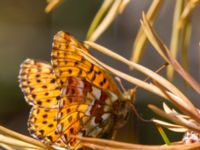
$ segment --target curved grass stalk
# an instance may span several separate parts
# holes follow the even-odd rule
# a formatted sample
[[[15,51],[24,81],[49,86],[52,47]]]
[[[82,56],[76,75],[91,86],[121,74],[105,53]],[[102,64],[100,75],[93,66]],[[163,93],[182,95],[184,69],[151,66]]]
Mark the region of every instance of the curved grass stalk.
[[[200,145],[199,143],[187,144],[173,144],[169,146],[167,145],[146,145],[136,144],[132,144],[121,142],[114,141],[110,140],[107,140],[95,138],[81,137],[76,137],[80,139],[83,146],[87,148],[90,148],[98,150],[106,149],[107,150],[177,150],[192,150],[196,149],[200,147]]]
[[[90,34],[92,36],[88,37],[89,42],[90,41],[96,41],[99,36],[105,31],[116,17],[120,12],[122,9],[123,11],[122,7],[122,5],[124,9],[124,4],[127,4],[127,0],[115,0],[110,8],[110,9],[107,14],[102,21],[98,26],[98,28],[97,26],[95,31],[94,29],[94,32]],[[124,2],[122,1],[126,1],[126,3]]]
[[[160,116],[173,122],[177,125],[182,126],[182,128],[184,127],[191,130],[198,132],[200,132],[200,128],[198,123],[198,125],[194,123],[192,123],[182,118],[182,119],[179,117],[177,117],[177,114],[173,113],[167,113],[162,110],[159,108],[153,105],[150,105],[149,103],[148,107],[154,112]],[[157,121],[154,120],[156,119],[152,119],[152,121],[156,123]],[[157,123],[161,125],[162,125],[162,123],[160,124],[159,122]]]
[[[115,59],[116,59],[121,62],[129,66],[130,67],[132,67],[137,70],[148,76],[152,79],[158,82],[162,85],[167,89],[176,95],[177,95],[183,99],[185,104],[183,105],[187,106],[187,105],[194,109],[192,109],[195,114],[197,115],[196,111],[193,105],[192,104],[184,94],[179,90],[171,83],[165,79],[161,76],[156,73],[145,67],[130,61],[119,55],[104,47],[95,43],[88,41],[85,42],[85,43],[99,51]]]
[[[43,150],[47,149],[49,150],[53,150],[53,148],[44,144],[39,141],[24,135],[18,133],[8,129],[1,126],[0,127],[0,146],[1,144],[1,143],[7,145],[11,147],[13,146],[14,148],[14,146],[24,148],[30,148],[34,149]]]
[[[181,37],[181,28],[179,28],[178,23],[179,20],[183,10],[185,2],[185,0],[176,0],[176,4],[174,10],[174,15],[172,27],[172,32],[170,44],[170,49],[173,57],[176,58],[178,50]],[[173,67],[169,65],[167,69],[167,76],[169,80],[172,80],[173,78],[174,72]]]
[[[48,13],[50,12],[63,2],[65,0],[47,0],[48,4],[45,9],[45,12]]]
[[[123,79],[144,89],[162,97],[166,99],[167,100],[172,101],[172,103],[176,104],[177,107],[183,112],[188,115],[190,115],[194,117],[197,122],[200,122],[199,115],[196,109],[193,105],[184,94],[180,92],[177,88],[165,79],[152,71],[142,66],[129,61],[124,58],[123,58],[120,56],[117,57],[126,60],[123,60],[128,62],[130,66],[135,67],[135,69],[140,71],[146,75],[150,76],[150,77],[158,83],[159,83],[159,86],[163,85],[163,88],[161,88],[152,84],[149,84],[143,81],[126,74],[109,66],[98,60],[89,54],[80,49],[78,49],[78,51],[82,56],[101,67],[107,70],[113,74]],[[114,58],[116,57],[113,56],[118,54],[113,54],[112,57]],[[114,53],[110,51],[108,51],[111,53]],[[110,56],[111,55],[107,53],[107,55],[109,55]]]
[[[15,149],[5,144],[2,144],[1,142],[0,146],[5,149],[8,150],[15,150]]]
[[[165,61],[172,65],[175,70],[196,92],[200,94],[200,84],[196,81],[193,78],[188,72],[186,72],[178,62],[177,60],[173,58],[172,53],[171,55],[170,51],[166,46],[160,39],[157,35],[153,28],[152,27],[149,23],[145,15],[143,13],[143,21],[141,21],[141,23],[146,34],[149,40],[154,47],[157,51],[162,57]]]
[[[159,125],[168,129],[174,132],[180,132],[181,133],[186,132],[189,130],[183,126],[170,123],[156,119],[151,119],[155,124],[159,124]]]
[[[185,27],[182,32],[184,33],[182,33],[183,35],[181,41],[181,46],[180,46],[182,50],[181,51],[181,63],[186,70],[189,70],[188,55],[188,49],[190,41],[191,35],[192,30],[191,21],[188,21],[185,26]],[[190,19],[189,17],[188,19]]]
[[[195,8],[200,4],[200,0],[191,0],[187,1],[187,4],[186,4],[184,9],[181,15],[180,19],[178,23],[179,28],[183,28],[184,27],[186,22],[187,22],[188,18],[189,17],[190,17],[192,13],[194,8]]]
[[[104,0],[104,1],[102,5],[98,11],[91,24],[87,33],[86,39],[90,39],[91,34],[93,33],[99,24],[105,14],[110,6],[113,2],[113,0]]]
[[[162,128],[163,127],[156,125],[158,126],[156,126],[159,132],[165,143],[165,144],[170,145],[171,142],[169,140],[166,134]]]
[[[3,145],[7,145],[7,147],[11,147],[16,148],[25,149],[25,148],[27,149],[44,150],[44,148],[39,147],[25,142],[18,140],[15,139],[7,136],[0,135],[0,146],[2,142]]]
[[[121,14],[123,12],[127,5],[130,1],[131,0],[122,0],[118,10],[118,13]]]
[[[141,26],[138,32],[135,40],[133,46],[132,50],[132,54],[130,60],[137,63],[141,58],[143,54],[145,45],[147,40],[147,38],[143,31],[142,26]],[[154,0],[151,5],[147,13],[147,17],[151,24],[153,25],[155,21],[156,17],[157,16],[164,1],[160,0]]]

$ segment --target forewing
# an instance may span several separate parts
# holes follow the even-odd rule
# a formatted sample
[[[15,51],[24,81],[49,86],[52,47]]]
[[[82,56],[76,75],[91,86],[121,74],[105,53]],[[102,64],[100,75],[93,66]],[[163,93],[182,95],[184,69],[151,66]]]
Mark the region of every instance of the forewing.
[[[100,88],[112,91],[113,92],[118,94],[119,90],[116,84],[113,80],[110,75],[103,70],[97,66],[93,64],[78,53],[77,50],[80,49],[84,50],[88,52],[88,50],[79,42],[72,36],[69,34],[62,31],[59,31],[54,37],[52,55],[52,65],[53,65],[57,80],[61,85],[61,87],[65,86],[67,78],[71,76],[80,77],[84,78],[89,82]]]

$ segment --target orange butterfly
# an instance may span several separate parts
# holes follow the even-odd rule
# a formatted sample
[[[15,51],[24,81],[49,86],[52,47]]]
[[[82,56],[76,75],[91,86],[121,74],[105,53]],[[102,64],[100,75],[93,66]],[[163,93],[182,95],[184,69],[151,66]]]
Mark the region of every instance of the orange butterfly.
[[[52,56],[52,65],[45,62],[29,59],[25,60],[21,65],[19,76],[20,86],[25,96],[26,101],[33,106],[28,121],[28,128],[32,136],[49,145],[71,149],[75,149],[80,147],[80,143],[75,136],[79,136],[100,137],[106,133],[111,133],[118,125],[119,120],[124,120],[127,115],[128,110],[126,106],[126,101],[122,98],[122,94],[117,85],[112,78],[106,71],[89,61],[78,53],[77,49],[88,51],[85,47],[72,36],[70,34],[60,31],[54,37],[53,48],[51,56]]]

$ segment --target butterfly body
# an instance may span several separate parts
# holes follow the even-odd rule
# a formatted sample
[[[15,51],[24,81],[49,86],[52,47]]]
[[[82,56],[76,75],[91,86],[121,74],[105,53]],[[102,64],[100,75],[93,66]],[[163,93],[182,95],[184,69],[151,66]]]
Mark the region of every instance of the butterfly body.
[[[127,109],[124,105],[124,101],[120,101],[120,91],[110,75],[104,70],[86,59],[78,53],[77,54],[76,48],[80,48],[88,52],[86,48],[73,37],[67,33],[63,32],[58,32],[54,38],[52,54],[52,65],[45,62],[28,59],[22,63],[19,76],[20,86],[25,96],[26,101],[33,106],[29,118],[28,125],[31,135],[45,143],[53,146],[71,149],[75,149],[80,146],[79,141],[76,136],[81,136],[100,137],[106,133],[111,132],[115,126],[118,119],[126,117]]]

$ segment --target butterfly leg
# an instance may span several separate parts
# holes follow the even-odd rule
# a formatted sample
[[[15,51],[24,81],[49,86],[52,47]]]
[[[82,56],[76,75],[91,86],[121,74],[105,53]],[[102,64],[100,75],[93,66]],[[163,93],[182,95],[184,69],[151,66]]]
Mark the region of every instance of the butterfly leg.
[[[117,136],[118,129],[115,128],[115,130],[114,128],[111,134],[111,140],[115,140],[116,138],[116,134]]]

